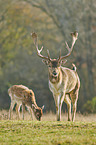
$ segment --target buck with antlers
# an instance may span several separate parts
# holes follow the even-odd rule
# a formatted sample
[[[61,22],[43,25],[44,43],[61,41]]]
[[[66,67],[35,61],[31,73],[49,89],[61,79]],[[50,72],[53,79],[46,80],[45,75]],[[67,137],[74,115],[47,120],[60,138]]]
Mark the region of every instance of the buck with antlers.
[[[70,56],[71,53],[76,40],[77,40],[78,34],[77,32],[73,32],[75,33],[71,33],[72,37],[72,45],[70,49],[66,41],[65,43],[68,50],[68,54],[64,56],[61,56],[61,50],[60,53],[59,58],[55,59],[52,59],[51,60],[48,49],[47,52],[48,56],[47,57],[42,55],[41,52],[43,48],[43,45],[41,49],[38,49],[37,33],[33,33],[31,34],[34,41],[34,43],[36,47],[37,51],[37,55],[42,58],[44,63],[48,66],[49,82],[49,87],[53,95],[55,102],[56,107],[57,121],[60,121],[61,117],[61,109],[63,101],[67,104],[68,112],[68,121],[74,121],[75,119],[76,109],[78,97],[78,94],[80,86],[80,81],[77,72],[76,73],[76,68],[77,67],[73,66],[75,69],[73,70],[72,70],[68,68],[60,66],[66,62],[67,61],[63,59],[68,58],[66,57]],[[73,110],[72,119],[71,116],[71,102],[72,101],[73,106]]]
[[[33,91],[26,87],[22,85],[13,85],[12,87],[8,89],[8,93],[11,99],[11,105],[9,111],[9,119],[11,119],[11,113],[14,107],[15,103],[17,103],[16,107],[16,111],[18,116],[18,120],[20,117],[20,112],[19,114],[21,104],[22,106],[22,119],[24,119],[24,114],[25,106],[27,107],[31,114],[31,118],[32,116],[32,111],[33,111],[36,118],[36,119],[40,121],[41,119],[42,114],[44,113],[42,111],[44,107],[43,105],[42,108],[38,107],[35,100],[35,96]]]

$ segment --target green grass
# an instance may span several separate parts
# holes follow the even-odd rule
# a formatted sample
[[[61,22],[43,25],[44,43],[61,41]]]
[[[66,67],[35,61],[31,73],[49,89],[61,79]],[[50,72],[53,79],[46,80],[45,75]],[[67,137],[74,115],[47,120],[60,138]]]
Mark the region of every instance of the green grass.
[[[15,120],[10,120],[12,121],[6,120],[1,120],[0,123],[0,145],[40,145],[67,145],[65,144],[72,145],[94,145],[96,144],[96,123],[94,122],[77,122],[77,121],[73,123],[74,122],[63,121],[59,122],[55,121],[42,121],[40,122],[35,120],[33,121],[23,120],[25,121],[19,120],[21,121]]]

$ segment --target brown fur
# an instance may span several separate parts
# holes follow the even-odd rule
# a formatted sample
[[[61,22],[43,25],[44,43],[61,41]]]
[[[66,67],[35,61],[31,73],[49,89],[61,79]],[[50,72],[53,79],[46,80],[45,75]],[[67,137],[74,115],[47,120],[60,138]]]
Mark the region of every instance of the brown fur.
[[[31,113],[31,118],[32,116],[32,111],[33,111],[35,116],[37,120],[40,120],[42,115],[42,108],[38,107],[35,100],[35,96],[33,91],[26,87],[22,85],[13,85],[12,87],[8,89],[8,93],[11,99],[11,105],[9,111],[9,119],[11,119],[11,113],[13,108],[15,104],[16,103],[17,103],[16,110],[18,117],[19,120],[20,116],[19,112],[21,104],[22,106],[22,117],[24,120],[24,110],[25,108],[23,107],[27,106],[27,107]]]
[[[73,70],[63,67],[61,67],[61,64],[65,63],[67,61],[64,59],[71,55],[72,50],[74,45],[76,41],[78,36],[78,31],[77,33],[76,31],[71,33],[72,39],[72,45],[70,49],[66,41],[66,47],[68,50],[68,54],[64,55],[66,56],[61,56],[61,51],[58,59],[51,59],[49,53],[48,49],[47,51],[48,57],[43,56],[41,53],[43,47],[42,45],[41,49],[38,49],[37,35],[36,33],[32,33],[32,37],[37,50],[37,55],[41,58],[42,58],[44,63],[48,66],[49,78],[49,87],[51,91],[52,91],[56,106],[57,120],[59,121],[61,117],[61,109],[63,101],[67,104],[68,110],[68,119],[70,122],[71,118],[71,102],[72,100],[73,108],[73,113],[72,118],[73,122],[75,119],[76,107],[78,98],[78,94],[80,86],[80,81],[78,75],[76,71],[76,67],[73,63]],[[71,97],[71,101],[70,99]]]
[[[72,100],[73,108],[73,112],[72,119],[74,122],[75,118],[76,108],[78,97],[78,93],[80,86],[80,82],[77,72],[73,70],[63,67],[60,66],[60,68],[57,67],[57,70],[59,70],[59,73],[57,77],[59,78],[59,82],[58,80],[55,80],[53,84],[52,79],[52,75],[49,74],[49,87],[53,94],[54,100],[55,100],[57,116],[57,120],[59,121],[61,117],[61,109],[63,101],[67,104],[68,110],[68,119],[70,122],[71,118],[71,102]],[[71,101],[70,99],[71,97]],[[54,76],[53,77],[54,79]]]

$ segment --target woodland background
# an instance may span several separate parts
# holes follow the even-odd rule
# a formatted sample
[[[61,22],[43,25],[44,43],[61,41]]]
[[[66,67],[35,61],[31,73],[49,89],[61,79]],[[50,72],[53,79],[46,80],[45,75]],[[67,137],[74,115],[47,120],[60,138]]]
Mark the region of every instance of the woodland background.
[[[35,47],[32,40],[31,32],[36,32],[38,35],[38,39],[39,47],[44,46],[43,55],[47,55],[46,50],[49,49],[52,58],[57,58],[61,49],[62,55],[65,55],[67,52],[65,45],[65,41],[67,41],[70,47],[72,39],[69,33],[77,30],[79,34],[78,39],[74,47],[71,55],[68,59],[67,63],[64,65],[67,67],[72,68],[72,63],[76,64],[78,73],[80,77],[81,84],[78,103],[78,111],[83,112],[96,113],[96,52],[96,0],[51,0],[53,1],[47,0],[4,0],[0,0],[0,109],[9,109],[10,103],[10,99],[7,92],[8,88],[15,84],[21,84],[26,86],[33,90],[35,93],[38,106],[42,106],[44,103],[45,107],[44,112],[55,111],[55,104],[51,93],[48,86],[48,71],[47,67],[43,64],[41,59],[37,56]],[[66,105],[64,102],[63,107],[63,111],[66,111]]]

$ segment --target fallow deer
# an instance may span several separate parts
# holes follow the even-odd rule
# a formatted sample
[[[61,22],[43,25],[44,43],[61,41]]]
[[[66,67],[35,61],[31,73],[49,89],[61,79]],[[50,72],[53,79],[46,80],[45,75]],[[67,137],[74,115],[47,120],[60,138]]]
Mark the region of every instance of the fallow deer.
[[[11,113],[14,107],[15,103],[17,103],[16,110],[18,118],[19,120],[20,118],[20,111],[19,113],[21,104],[22,106],[22,118],[24,121],[24,114],[25,106],[27,107],[31,114],[31,118],[32,116],[32,111],[33,111],[36,118],[36,119],[40,121],[41,119],[42,114],[44,113],[42,111],[44,107],[43,105],[42,108],[38,107],[35,100],[35,96],[33,91],[26,87],[22,85],[13,85],[12,87],[8,89],[8,93],[11,99],[11,103],[9,111],[9,119],[11,119]]]
[[[37,35],[38,34],[34,33],[31,34],[34,41],[34,43],[36,47],[37,51],[37,55],[42,58],[44,63],[48,66],[49,82],[49,87],[53,95],[55,102],[56,107],[57,121],[60,121],[61,117],[61,109],[63,101],[67,104],[68,112],[68,121],[74,121],[75,119],[76,109],[78,97],[78,94],[80,86],[80,82],[78,74],[77,75],[75,64],[73,67],[75,68],[72,70],[68,68],[60,66],[66,62],[66,60],[62,60],[68,57],[71,53],[76,40],[77,40],[78,34],[76,31],[73,33],[71,33],[72,37],[72,45],[70,49],[66,41],[66,47],[68,50],[68,54],[64,55],[66,56],[61,56],[61,50],[60,53],[59,58],[55,59],[52,59],[51,60],[48,49],[47,52],[48,56],[43,56],[41,53],[42,49],[43,51],[43,45],[40,50],[39,48],[38,50],[38,46]],[[73,110],[72,119],[71,116],[71,102],[72,100]]]

